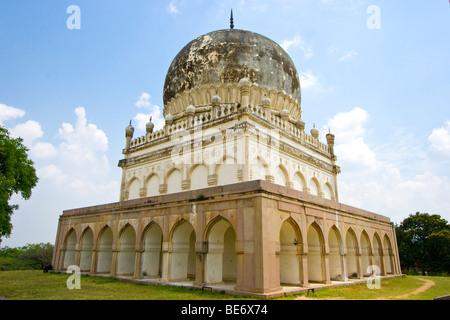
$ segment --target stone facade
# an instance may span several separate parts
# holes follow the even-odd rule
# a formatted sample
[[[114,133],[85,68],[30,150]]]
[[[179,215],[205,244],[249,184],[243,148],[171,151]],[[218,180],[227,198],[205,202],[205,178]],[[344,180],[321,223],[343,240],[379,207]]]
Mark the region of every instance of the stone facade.
[[[395,275],[400,273],[400,269],[394,229],[387,218],[368,212],[264,181],[253,181],[167,195],[137,199],[99,206],[65,211],[60,219],[57,240],[57,249],[53,262],[57,269],[63,271],[70,265],[80,265],[81,271],[94,275],[126,276],[136,279],[156,279],[162,283],[192,280],[196,286],[204,286],[226,282],[234,283],[236,290],[249,293],[264,294],[280,291],[283,285],[307,287],[312,283],[329,283],[333,280],[363,279],[371,265],[379,266],[381,275]]]
[[[55,270],[64,271],[71,265],[79,265],[82,271],[94,275],[110,275],[163,283],[190,281],[199,287],[230,282],[238,292],[266,295],[280,291],[283,286],[307,287],[314,283],[360,279],[370,275],[370,266],[375,265],[382,275],[400,275],[400,267],[394,229],[388,218],[339,203],[337,176],[340,171],[334,151],[334,134],[328,133],[324,144],[319,139],[319,132],[314,126],[308,135],[301,117],[300,87],[296,70],[288,55],[271,40],[247,31],[229,29],[213,32],[198,38],[186,46],[174,60],[166,78],[164,102],[165,126],[156,132],[150,118],[145,136],[135,138],[131,123],[125,130],[126,144],[119,165],[123,170],[119,203],[65,211],[60,218],[53,262]]]

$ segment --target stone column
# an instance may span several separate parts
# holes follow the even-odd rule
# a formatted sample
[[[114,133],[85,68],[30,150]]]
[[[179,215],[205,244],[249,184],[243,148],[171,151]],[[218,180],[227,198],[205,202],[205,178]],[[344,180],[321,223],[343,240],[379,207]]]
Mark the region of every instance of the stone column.
[[[166,283],[169,281],[170,267],[170,256],[171,252],[170,243],[166,241],[165,240],[162,244],[162,266],[161,283]]]

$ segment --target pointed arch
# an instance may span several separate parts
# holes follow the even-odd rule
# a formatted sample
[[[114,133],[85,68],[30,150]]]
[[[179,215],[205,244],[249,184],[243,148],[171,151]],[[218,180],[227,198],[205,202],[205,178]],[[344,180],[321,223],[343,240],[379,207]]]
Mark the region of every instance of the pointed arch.
[[[161,277],[162,273],[162,251],[163,233],[162,229],[157,222],[151,222],[144,230],[142,240],[142,250],[143,248],[141,259],[141,275],[144,277],[154,278]]]
[[[145,183],[145,184],[147,191],[147,197],[154,196],[158,195],[159,193],[160,178],[158,174],[153,172],[146,178]]]
[[[300,229],[297,223],[290,217],[283,222],[280,229],[280,247],[279,260],[280,280],[280,284],[300,285],[302,281],[302,266],[301,255],[303,250],[302,243],[302,237]]]
[[[172,168],[168,173],[166,176],[165,181],[166,186],[167,184],[167,193],[172,193],[181,192],[182,190],[181,183],[182,185],[182,172],[180,169],[176,168]]]
[[[66,236],[64,242],[64,249],[65,247],[64,253],[63,268],[64,270],[68,268],[69,266],[77,264],[76,263],[76,253],[77,236],[76,232],[74,228],[71,228],[66,234]]]
[[[81,243],[80,266],[80,270],[83,272],[89,272],[91,268],[91,266],[94,244],[94,237],[92,229],[88,226],[84,230],[81,237]]]
[[[383,254],[384,262],[387,274],[392,274],[394,273],[393,262],[393,254],[391,242],[387,234],[384,236],[383,243]]]
[[[346,276],[344,272],[343,258],[343,248],[341,235],[339,231],[335,225],[330,229],[328,236],[329,256],[329,266],[330,272],[329,270],[331,280],[345,280]]]
[[[371,275],[367,273],[369,267],[372,263],[371,262],[371,252],[370,239],[366,231],[364,229],[361,234],[361,240],[360,238],[361,248],[361,254],[362,274],[365,276],[369,276]]]
[[[196,164],[191,167],[189,171],[189,178],[191,182],[190,187],[191,185],[191,190],[201,189],[209,187],[208,186],[208,179],[209,171],[207,165],[203,164]]]
[[[97,260],[96,273],[111,273],[112,253],[113,237],[113,233],[110,227],[107,225],[102,228],[99,234],[99,237],[97,243]]]
[[[326,182],[323,188],[323,197],[326,199],[331,200],[335,200],[335,198],[333,188],[329,182]]]
[[[134,275],[135,258],[135,254],[136,234],[134,227],[128,223],[120,230],[119,235],[118,247],[117,270],[117,275]]]
[[[215,169],[215,173],[217,177],[217,185],[224,185],[237,183],[239,182],[237,172],[238,174],[238,167],[237,162],[235,158],[231,156],[225,155],[223,158],[221,163],[216,164]]]
[[[383,273],[383,269],[382,256],[383,255],[382,250],[382,246],[380,238],[377,232],[375,232],[373,236],[373,249],[372,260],[372,264],[378,266],[379,270]]]
[[[307,187],[306,181],[304,176],[301,172],[297,171],[294,175],[292,180],[293,186],[294,189],[299,191],[304,192],[306,187]]]
[[[319,196],[321,193],[320,184],[316,177],[314,177],[310,179],[309,186],[310,194],[311,194],[315,196]]]
[[[357,239],[356,234],[351,227],[347,230],[346,237],[346,248],[347,256],[346,254],[347,262],[347,274],[349,278],[356,278],[361,274],[359,270],[358,255],[359,250],[358,247],[358,243]]]
[[[308,276],[309,282],[324,282],[325,280],[324,251],[324,240],[322,231],[319,225],[314,221],[309,227],[307,232],[308,252]]]
[[[128,192],[128,200],[136,199],[140,198],[140,196],[139,192],[141,187],[141,183],[139,179],[140,178],[134,177],[129,180],[127,188]]]
[[[218,216],[209,223],[206,229],[205,238],[208,244],[208,251],[206,257],[205,269],[206,283],[220,283],[224,281],[236,281],[236,254],[235,250],[236,236],[235,230],[230,222],[222,216]]]
[[[258,155],[251,163],[250,170],[251,176],[251,180],[266,180],[266,176],[268,175],[268,167],[264,160],[260,157]]]
[[[170,271],[169,280],[186,280],[195,276],[195,244],[196,238],[195,231],[191,224],[183,218],[174,225],[171,231],[171,244],[172,250],[171,254]]]
[[[288,177],[289,177],[288,173],[285,167],[281,164],[276,168],[276,169],[274,173],[274,183],[282,186],[286,186],[288,181],[289,181]]]

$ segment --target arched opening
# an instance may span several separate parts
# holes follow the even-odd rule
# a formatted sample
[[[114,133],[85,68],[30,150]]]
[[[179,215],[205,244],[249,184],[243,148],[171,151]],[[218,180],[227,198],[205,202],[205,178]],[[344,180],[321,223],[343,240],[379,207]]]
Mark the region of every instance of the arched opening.
[[[383,270],[381,258],[382,258],[382,254],[381,250],[382,250],[381,242],[378,235],[375,232],[373,239],[373,257],[372,264],[377,266],[379,268],[380,272],[384,272],[381,270]]]
[[[214,222],[209,230],[207,239],[208,243],[208,252],[206,258],[206,283],[221,283],[225,281],[236,281],[236,257],[235,246],[236,236],[233,228],[227,220],[221,218],[218,221]]]
[[[145,232],[143,242],[143,250],[141,258],[141,274],[143,277],[156,278],[161,277],[162,271],[162,243],[163,235],[162,230],[158,224],[152,223]]]
[[[266,178],[266,169],[264,165],[260,159],[256,159],[256,160],[252,162],[251,167],[251,180],[265,180]]]
[[[323,189],[324,198],[330,200],[332,200],[334,198],[333,195],[333,191],[331,185],[328,183],[326,183]]]
[[[275,171],[274,176],[274,183],[278,185],[285,186],[286,186],[286,175],[284,170],[279,166],[278,166]]]
[[[300,230],[295,222],[291,218],[282,224],[280,231],[280,249],[279,258],[280,280],[280,284],[297,285],[301,284],[301,259],[302,247]]]
[[[134,274],[135,258],[135,250],[136,234],[133,227],[131,225],[127,225],[121,232],[119,237],[119,241],[117,267],[117,275],[126,275],[130,276]]]
[[[140,198],[139,192],[140,188],[140,181],[136,178],[134,179],[133,179],[129,185],[128,192],[128,200],[136,199]]]
[[[83,233],[82,238],[81,244],[82,244],[81,250],[80,261],[80,270],[83,272],[89,272],[91,267],[92,256],[93,250],[93,233],[92,229],[88,227]]]
[[[310,192],[310,194],[315,196],[319,196],[319,185],[317,181],[314,178],[310,180],[309,188]]]
[[[194,229],[187,221],[183,220],[177,224],[172,234],[172,247],[170,271],[170,280],[187,280],[195,277],[195,244],[196,238]]]
[[[346,276],[344,273],[342,254],[343,250],[341,244],[341,238],[339,232],[336,227],[332,227],[329,233],[328,239],[329,249],[329,258],[330,280],[345,280]]]
[[[65,249],[63,265],[63,269],[67,269],[69,266],[77,264],[76,263],[76,245],[77,237],[75,232],[72,228],[68,233],[65,240]]]
[[[383,242],[384,256],[383,254],[385,265],[387,275],[388,274],[393,274],[393,255],[391,243],[387,235],[385,235]]]
[[[307,233],[308,249],[308,276],[309,282],[325,282],[324,262],[323,237],[319,226],[314,222],[309,228]]]
[[[352,229],[348,229],[346,237],[347,259],[347,273],[349,278],[357,278],[359,274],[358,269],[358,258],[357,254],[358,252],[358,248],[356,236]]]
[[[208,168],[204,165],[197,165],[192,171],[190,175],[191,185],[191,190],[206,188],[208,187]]]
[[[300,175],[298,172],[297,174],[295,174],[292,180],[293,184],[293,188],[296,190],[304,192],[304,180]]]
[[[235,159],[231,157],[226,157],[222,163],[216,168],[217,180],[217,184],[220,185],[224,185],[237,183],[239,182],[237,174],[238,166],[236,163]]]
[[[160,182],[159,177],[155,174],[154,174],[148,179],[147,186],[147,197],[159,195],[159,188]]]
[[[112,251],[113,235],[111,230],[109,227],[105,227],[102,231],[99,238],[98,245],[97,269],[97,273],[111,273]]]
[[[370,276],[371,274],[369,269],[368,271],[368,267],[371,265],[370,256],[370,241],[368,236],[366,232],[364,230],[361,235],[361,254],[362,272],[364,276]]]
[[[167,193],[174,193],[181,192],[182,190],[181,181],[182,183],[182,176],[180,171],[178,170],[173,170],[169,175],[167,178]]]

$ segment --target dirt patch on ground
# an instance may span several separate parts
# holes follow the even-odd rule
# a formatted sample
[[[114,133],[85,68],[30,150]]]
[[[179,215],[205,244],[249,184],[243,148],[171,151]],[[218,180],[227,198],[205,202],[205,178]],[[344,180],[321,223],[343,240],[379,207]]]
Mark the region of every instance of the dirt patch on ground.
[[[383,298],[383,297],[378,298],[375,300],[381,300],[400,299],[406,299],[411,296],[414,295],[418,294],[427,290],[436,284],[435,283],[435,282],[431,280],[421,279],[423,278],[417,278],[425,283],[422,286],[410,293],[394,297]],[[310,297],[304,296],[300,296],[302,297],[298,297],[294,300],[317,300],[317,299]],[[328,298],[324,300],[340,300],[344,299],[341,297],[336,297],[334,298]]]
[[[435,283],[435,282],[431,280],[421,279],[423,278],[417,278],[420,280],[424,282],[425,282],[421,287],[412,292],[408,294],[402,295],[395,297],[397,299],[405,299],[412,295],[418,294],[427,290],[436,284]]]

